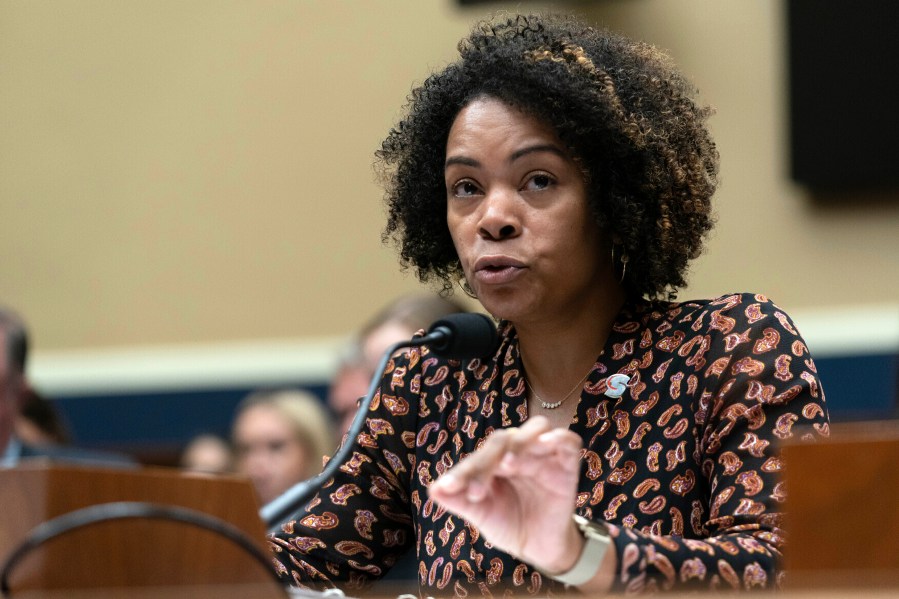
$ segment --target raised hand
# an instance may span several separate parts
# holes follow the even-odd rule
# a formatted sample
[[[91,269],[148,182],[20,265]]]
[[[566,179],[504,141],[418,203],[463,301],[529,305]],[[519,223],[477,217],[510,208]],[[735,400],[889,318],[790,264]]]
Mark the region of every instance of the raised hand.
[[[580,467],[581,437],[565,428],[552,428],[546,417],[534,416],[519,428],[498,430],[489,436],[482,447],[457,464],[429,487],[430,497],[452,512],[469,521],[495,546],[547,573],[565,572],[576,562],[585,541],[572,522]]]

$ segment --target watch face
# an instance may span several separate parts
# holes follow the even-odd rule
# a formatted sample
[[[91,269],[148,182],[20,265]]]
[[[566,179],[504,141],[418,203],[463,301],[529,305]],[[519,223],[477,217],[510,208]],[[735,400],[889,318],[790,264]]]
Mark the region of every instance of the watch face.
[[[610,541],[610,536],[608,531],[605,527],[593,525],[588,525],[588,527],[585,531],[585,535],[591,537],[602,540],[607,542]]]
[[[552,577],[568,586],[580,586],[593,578],[598,570],[606,552],[612,543],[608,530],[603,523],[589,520],[578,515],[574,515],[574,520],[578,528],[585,537],[586,543],[580,557],[572,569],[567,572]]]
[[[575,521],[579,529],[587,536],[608,539],[609,535],[607,527],[601,523],[575,515]]]

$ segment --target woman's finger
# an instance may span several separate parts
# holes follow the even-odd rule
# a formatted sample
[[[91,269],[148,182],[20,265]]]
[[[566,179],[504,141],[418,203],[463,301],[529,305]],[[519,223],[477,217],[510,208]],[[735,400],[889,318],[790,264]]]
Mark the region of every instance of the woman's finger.
[[[498,474],[505,477],[526,476],[537,476],[548,479],[555,479],[558,474],[570,475],[570,473],[579,471],[580,465],[582,442],[580,437],[564,429],[554,429],[539,435],[531,442],[515,451],[507,451],[499,463]]]
[[[544,417],[536,417],[528,420],[522,427],[497,430],[490,435],[479,449],[461,461],[434,482],[431,487],[431,492],[438,495],[443,493],[454,494],[465,493],[469,501],[476,502],[486,499],[492,477],[502,474],[501,464],[504,457],[510,453],[514,455],[538,445],[538,437],[550,430],[549,422]]]

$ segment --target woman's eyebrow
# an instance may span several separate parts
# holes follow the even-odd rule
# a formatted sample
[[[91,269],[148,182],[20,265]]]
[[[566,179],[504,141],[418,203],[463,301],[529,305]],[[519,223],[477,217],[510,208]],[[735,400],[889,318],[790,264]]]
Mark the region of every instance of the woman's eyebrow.
[[[452,165],[460,165],[474,167],[479,167],[481,166],[480,162],[474,159],[468,157],[462,156],[451,156],[446,159],[445,164],[445,169]]]
[[[555,154],[564,159],[570,158],[566,152],[554,145],[550,144],[540,144],[538,145],[530,146],[517,150],[511,154],[508,161],[511,163],[529,154],[543,152],[549,152]],[[480,167],[481,163],[473,158],[462,156],[451,156],[446,159],[445,164],[445,169],[452,165],[460,165],[474,167]]]
[[[532,153],[547,152],[555,154],[564,159],[570,158],[566,152],[554,145],[550,144],[538,144],[540,145],[529,146],[518,150],[512,153],[509,159],[510,163],[527,155]]]

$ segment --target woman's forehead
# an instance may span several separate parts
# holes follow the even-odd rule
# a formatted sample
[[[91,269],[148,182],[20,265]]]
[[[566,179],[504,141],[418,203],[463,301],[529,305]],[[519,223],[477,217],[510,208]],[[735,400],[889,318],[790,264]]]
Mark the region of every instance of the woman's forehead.
[[[506,102],[493,98],[482,98],[471,102],[458,112],[454,120],[447,139],[447,159],[452,158],[453,152],[479,149],[486,143],[499,146],[534,145],[552,146],[560,149],[564,147],[554,129],[544,121]]]

